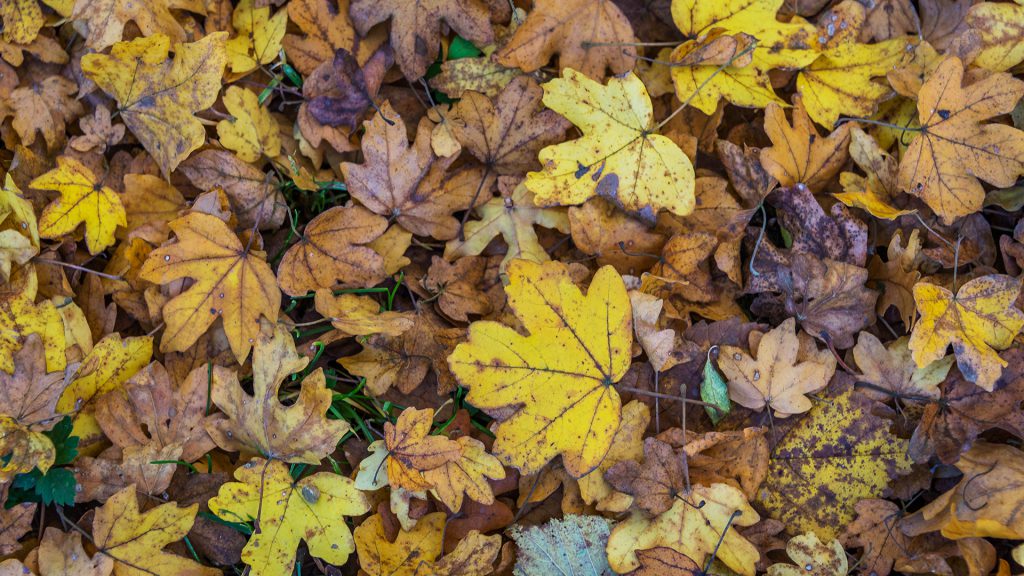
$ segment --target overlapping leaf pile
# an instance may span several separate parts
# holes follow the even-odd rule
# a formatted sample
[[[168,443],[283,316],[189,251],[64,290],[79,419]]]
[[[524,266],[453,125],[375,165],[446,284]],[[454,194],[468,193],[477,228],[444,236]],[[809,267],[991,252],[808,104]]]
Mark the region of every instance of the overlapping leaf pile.
[[[990,0],[0,0],[0,575],[365,574],[375,576],[810,574],[1009,574],[1024,571],[1024,299],[1024,79],[1024,3]]]

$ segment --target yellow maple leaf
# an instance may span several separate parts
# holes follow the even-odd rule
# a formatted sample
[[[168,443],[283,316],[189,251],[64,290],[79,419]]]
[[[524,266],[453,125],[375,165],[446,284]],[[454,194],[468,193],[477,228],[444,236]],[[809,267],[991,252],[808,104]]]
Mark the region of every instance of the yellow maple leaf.
[[[506,478],[505,470],[497,459],[487,452],[483,443],[468,436],[461,436],[456,441],[460,448],[460,457],[438,467],[422,473],[424,480],[431,485],[431,492],[452,512],[460,512],[465,496],[487,507],[495,502],[494,493],[487,479],[498,480]]]
[[[5,455],[5,459],[0,465],[0,482],[7,482],[13,479],[15,475],[29,472],[36,467],[45,474],[53,463],[56,456],[56,450],[51,439],[41,432],[31,430],[28,426],[20,423],[14,418],[0,413],[0,454]]]
[[[19,44],[29,44],[34,40],[45,23],[45,18],[37,0],[10,0],[0,4],[0,15],[3,21],[3,41]]]
[[[1024,314],[1014,304],[1021,288],[1021,280],[1009,276],[993,274],[974,279],[960,287],[955,296],[949,289],[926,282],[919,282],[914,287],[914,298],[921,317],[913,329],[909,343],[917,367],[922,368],[945,356],[948,345],[952,345],[959,369],[965,378],[988,391],[992,390],[1007,363],[996,352],[1008,348],[1024,325]]]
[[[739,347],[723,346],[719,360],[719,366],[728,380],[730,398],[741,405],[755,410],[772,409],[776,417],[783,418],[810,410],[814,404],[805,396],[825,388],[835,371],[837,361],[828,350],[808,352],[801,357],[801,346],[795,330],[795,319],[789,317],[785,322],[762,337],[758,346],[756,360]]]
[[[561,454],[566,470],[577,478],[595,469],[606,455],[621,419],[621,400],[613,385],[623,377],[630,364],[632,333],[630,302],[620,275],[609,265],[596,272],[586,296],[574,285],[562,263],[539,264],[516,259],[508,266],[509,283],[506,288],[509,304],[529,334],[524,336],[512,328],[493,321],[474,322],[469,329],[469,341],[458,346],[448,361],[457,380],[470,391],[466,401],[501,420],[496,429],[495,455],[505,463],[517,467],[524,474],[536,473],[551,459]]]
[[[916,210],[899,209],[891,205],[893,200],[899,193],[898,186],[898,162],[881,148],[876,140],[857,126],[853,126],[850,130],[849,154],[854,161],[867,175],[863,176],[850,172],[840,172],[840,182],[844,189],[843,193],[836,193],[832,195],[848,206],[863,209],[875,217],[888,220],[894,220],[903,215],[914,214]]]
[[[204,213],[191,213],[170,223],[170,227],[177,237],[177,242],[151,251],[138,275],[145,280],[162,284],[185,278],[192,278],[194,282],[191,287],[163,305],[163,315],[166,326],[161,341],[161,352],[188,350],[217,318],[222,318],[225,332],[235,357],[241,362],[247,357],[260,329],[259,320],[261,316],[276,322],[280,306],[281,295],[275,276],[263,257],[241,242],[221,219]]]
[[[70,11],[70,19],[81,25],[86,41],[86,46],[93,51],[99,52],[121,40],[126,22],[133,21],[145,38],[158,34],[164,34],[177,42],[186,41],[188,34],[185,29],[177,20],[171,10],[185,10],[199,14],[206,13],[206,6],[203,0],[149,0],[142,2],[131,0],[92,0],[84,1],[56,0],[61,4],[69,2],[73,3],[73,10],[65,9],[58,11],[66,17]]]
[[[5,282],[10,280],[13,265],[21,266],[28,262],[38,253],[40,245],[37,222],[33,206],[24,196],[8,172],[0,189],[0,276]]]
[[[127,226],[126,213],[119,195],[107,186],[100,184],[91,170],[73,158],[61,156],[57,158],[58,167],[38,177],[29,184],[32,188],[59,191],[62,197],[45,207],[39,221],[39,233],[41,237],[51,239],[72,233],[80,224],[84,224],[86,244],[90,254],[97,254],[116,242],[115,235],[117,226]]]
[[[844,548],[837,539],[824,544],[813,532],[792,537],[786,545],[786,553],[797,565],[778,563],[768,567],[768,576],[845,576],[848,572],[848,562]]]
[[[287,26],[288,18],[288,11],[280,10],[271,17],[270,6],[254,7],[254,0],[240,0],[234,9],[232,20],[237,35],[226,42],[226,46],[228,67],[232,73],[241,74],[250,72],[263,64],[269,63],[278,57]]]
[[[461,457],[461,446],[445,436],[430,434],[434,413],[433,409],[418,410],[414,408],[407,408],[399,416],[394,424],[387,422],[384,429],[384,438],[388,453],[386,462],[389,483],[392,487],[415,491],[430,489],[433,485],[423,477],[422,472],[440,467]]]
[[[271,459],[294,463],[318,464],[331,451],[350,428],[345,420],[327,420],[325,416],[333,395],[327,388],[322,368],[314,371],[303,380],[296,401],[285,407],[278,399],[280,387],[289,375],[302,371],[310,361],[296,353],[293,337],[285,327],[280,324],[258,335],[253,356],[253,395],[246,394],[234,372],[219,366],[213,368],[211,399],[225,414],[206,422],[207,430],[218,445],[228,451],[251,450]]]
[[[28,266],[23,274],[14,274],[9,285],[13,288],[14,294],[5,298],[0,298],[0,369],[11,374],[14,370],[14,352],[22,348],[23,338],[33,333],[39,334],[44,344],[47,372],[56,372],[64,369],[66,364],[65,348],[66,340],[63,320],[55,305],[48,300],[35,304],[38,287],[38,282],[34,268]]]
[[[971,7],[964,18],[965,24],[980,37],[981,48],[971,64],[990,70],[1000,72],[1009,70],[1024,61],[1024,10],[1024,5],[1019,0],[1015,2],[980,2]]]
[[[95,345],[76,370],[71,381],[64,390],[57,403],[57,412],[75,416],[73,434],[82,438],[96,439],[100,437],[101,431],[94,417],[95,401],[102,395],[121,387],[133,376],[150,362],[153,349],[153,338],[147,336],[123,338],[116,332],[108,335]]]
[[[827,127],[833,127],[841,115],[863,117],[873,114],[881,101],[892,93],[888,85],[874,81],[910,58],[913,52],[907,50],[911,45],[908,38],[895,38],[874,44],[864,44],[857,42],[845,42],[826,50],[814,61],[800,71],[796,85],[808,114],[816,122]]]
[[[959,58],[949,57],[942,61],[921,88],[917,104],[920,127],[900,163],[899,183],[903,189],[921,198],[948,225],[961,217],[981,211],[985,194],[979,178],[999,188],[1012,187],[1019,175],[1024,174],[1024,132],[1003,124],[982,124],[986,120],[1011,111],[1024,94],[1024,82],[1006,73],[996,73],[964,87],[964,66]]]
[[[665,546],[687,555],[700,564],[712,553],[721,539],[716,558],[735,572],[745,576],[754,576],[755,565],[760,556],[757,548],[736,530],[734,526],[752,526],[760,520],[759,515],[749,504],[742,491],[729,485],[716,483],[709,487],[694,485],[689,495],[675,499],[671,508],[653,518],[639,511],[615,526],[610,535],[606,549],[610,566],[617,573],[626,573],[641,566],[635,551]]]
[[[260,106],[257,94],[247,89],[236,86],[229,86],[225,92],[223,99],[224,105],[232,117],[218,122],[217,130],[222,146],[235,152],[239,158],[247,162],[258,162],[262,157],[274,158],[281,153],[281,144],[278,125],[267,108]]]
[[[783,186],[788,187],[798,184],[804,184],[813,192],[821,190],[846,163],[850,138],[850,124],[844,124],[823,139],[808,116],[801,99],[797,98],[792,114],[792,124],[787,122],[784,109],[776,104],[769,104],[765,110],[764,129],[774,145],[761,150],[760,158],[765,170]]]
[[[481,219],[470,221],[465,225],[463,238],[451,239],[445,246],[444,258],[451,260],[465,256],[473,256],[481,254],[495,237],[500,235],[508,247],[501,265],[504,270],[510,261],[517,258],[538,262],[550,261],[550,256],[540,243],[534,225],[569,233],[570,227],[568,215],[565,208],[541,208],[536,205],[533,196],[524,183],[519,183],[510,193],[490,200],[476,209]],[[500,180],[499,186],[508,181]]]
[[[442,512],[435,512],[420,518],[411,531],[400,530],[396,538],[393,542],[388,539],[380,514],[375,514],[364,521],[355,529],[354,534],[361,570],[372,576],[416,576],[420,569],[421,564],[433,562],[442,552],[442,538],[447,516]]]
[[[93,543],[99,553],[110,557],[114,560],[114,576],[173,575],[217,576],[222,574],[221,570],[204,566],[192,560],[163,550],[165,546],[182,539],[192,527],[198,510],[198,504],[180,508],[174,502],[163,504],[140,514],[136,493],[136,488],[133,484],[116,493],[97,509],[93,526]]]
[[[351,479],[331,472],[318,472],[295,481],[291,476],[288,466],[280,461],[256,458],[235,470],[234,476],[237,482],[228,482],[221,486],[217,496],[209,500],[210,511],[229,522],[256,521],[259,529],[255,531],[242,551],[242,561],[250,565],[253,576],[287,576],[293,573],[296,551],[301,541],[305,541],[310,555],[335,565],[343,565],[355,548],[354,539],[343,517],[360,516],[370,510],[370,504],[364,494],[355,487]]]
[[[225,47],[226,33],[216,31],[195,42],[174,45],[174,59],[167,59],[172,46],[170,39],[162,34],[138,38],[128,42],[120,42],[113,46],[110,54],[87,54],[81,58],[82,72],[117,101],[120,118],[135,135],[167,176],[192,152],[204,144],[206,134],[203,124],[192,115],[213,105],[221,88],[221,78],[227,57]]]
[[[678,215],[686,215],[693,211],[695,174],[690,160],[672,140],[656,133],[652,103],[643,82],[632,72],[620,78],[615,76],[603,85],[568,67],[562,76],[544,84],[544,105],[564,116],[583,131],[581,138],[546,147],[538,153],[543,171],[527,173],[526,187],[535,194],[537,205],[579,205],[595,195],[603,196],[632,212],[639,212],[652,221],[657,211],[663,207]]]

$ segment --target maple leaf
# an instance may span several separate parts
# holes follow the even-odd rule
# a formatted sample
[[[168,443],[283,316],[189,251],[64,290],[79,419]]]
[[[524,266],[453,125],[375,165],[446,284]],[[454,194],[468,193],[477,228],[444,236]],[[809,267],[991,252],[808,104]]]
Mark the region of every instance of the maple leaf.
[[[112,390],[98,399],[95,406],[96,418],[106,437],[119,447],[140,446],[154,443],[161,447],[180,443],[182,447],[180,459],[189,462],[197,461],[215,446],[205,429],[207,401],[208,370],[202,367],[194,369],[183,382],[173,384],[169,374],[162,364],[154,361],[130,378],[123,387]]]
[[[834,126],[840,116],[866,117],[874,114],[879,103],[891,94],[891,87],[872,81],[905,62],[912,53],[913,46],[908,38],[895,38],[874,44],[864,44],[854,41],[843,42],[822,52],[819,57],[799,72],[796,86],[808,114],[815,122],[828,127]]]
[[[991,391],[987,391],[968,381],[962,373],[955,373],[941,385],[941,401],[926,404],[918,425],[911,439],[909,454],[917,461],[923,461],[934,453],[944,463],[955,463],[961,453],[969,448],[981,433],[991,428],[999,428],[1017,436],[1024,436],[1024,415],[1017,408],[1020,398],[1024,392],[1024,378],[1021,371],[1024,366],[1024,350],[1015,346],[1006,352],[1007,367]]]
[[[205,142],[205,130],[202,123],[192,115],[213,105],[221,86],[220,82],[227,56],[225,49],[226,33],[213,33],[196,42],[175,44],[173,59],[167,59],[171,46],[171,39],[161,33],[113,45],[110,55],[88,54],[81,58],[82,72],[117,101],[120,118],[156,161],[167,178],[181,161]]]
[[[293,571],[296,551],[301,541],[305,541],[310,554],[332,564],[343,565],[355,548],[355,542],[343,516],[357,516],[370,511],[370,504],[362,492],[356,489],[350,479],[330,472],[320,472],[295,480],[288,474],[288,465],[279,461],[268,461],[256,458],[235,470],[234,477],[239,481],[222,484],[217,496],[209,501],[210,511],[229,522],[256,521],[259,529],[254,532],[242,552],[242,561],[249,565],[253,575],[289,574]]]
[[[61,76],[50,76],[28,86],[23,86],[11,91],[7,102],[13,115],[12,126],[21,138],[23,146],[31,146],[35,141],[37,132],[42,134],[48,149],[58,148],[65,140],[64,131],[66,123],[82,113],[82,105],[73,98],[77,90],[75,83]],[[7,115],[1,107],[0,115]]]
[[[640,566],[635,551],[665,546],[684,554],[701,563],[717,548],[717,559],[736,572],[745,576],[751,576],[755,573],[754,566],[759,557],[758,549],[737,532],[725,528],[731,522],[731,526],[751,526],[761,518],[749,504],[741,491],[725,484],[713,484],[707,487],[696,484],[685,498],[704,503],[699,506],[677,497],[671,508],[652,519],[639,511],[615,526],[610,535],[607,548],[609,564],[618,573],[628,572]]]
[[[227,62],[228,69],[235,74],[244,74],[252,71],[261,65],[267,64],[278,58],[288,21],[288,12],[282,9],[272,16],[269,6],[256,7],[254,0],[240,0],[233,10],[232,23],[237,35],[226,42]]]
[[[304,94],[308,99],[308,113],[318,122],[327,127],[335,128],[343,126],[347,127],[350,133],[355,131],[361,118],[368,109],[375,106],[374,100],[386,73],[393,64],[393,54],[389,47],[383,47],[372,54],[363,65],[350,53],[343,48],[336,50],[328,75],[323,75],[325,64],[314,73],[304,85]],[[324,83],[316,81],[322,78]]]
[[[215,576],[221,574],[220,570],[203,566],[194,561],[163,550],[165,546],[184,537],[193,524],[199,505],[180,508],[173,502],[160,505],[140,514],[135,488],[130,486],[119,491],[96,510],[92,539],[98,553],[114,559],[114,576],[139,576],[143,574]]]
[[[83,0],[74,2],[74,9],[70,16],[72,20],[78,21],[84,28],[87,47],[97,52],[113,45],[122,39],[123,30],[127,22],[134,22],[145,37],[164,34],[179,43],[187,39],[187,33],[174,17],[171,10],[185,10],[200,14],[206,13],[205,4],[198,0],[154,0],[143,2],[137,2],[130,0]]]
[[[151,251],[139,273],[142,279],[163,284],[184,278],[192,278],[194,282],[191,287],[168,301],[163,307],[163,315],[166,326],[161,341],[161,351],[186,351],[218,318],[222,318],[225,332],[235,357],[241,361],[246,358],[259,331],[260,316],[275,321],[279,311],[281,295],[274,275],[266,261],[248,246],[244,246],[221,219],[207,214],[193,212],[168,224],[177,237],[177,242]]]
[[[486,576],[493,573],[493,565],[501,550],[502,544],[502,539],[500,535],[485,536],[476,530],[471,530],[465,537],[461,539],[455,549],[438,560],[429,565],[429,570],[438,576]]]
[[[628,573],[628,576],[700,576],[703,572],[702,567],[697,565],[691,558],[668,547],[658,547],[646,550],[639,550],[635,552],[640,567]]]
[[[979,35],[981,48],[971,64],[997,72],[1007,71],[1024,61],[1024,49],[1020,43],[1024,35],[1024,27],[1021,23],[1024,16],[1024,5],[1011,3],[984,2],[970,7],[963,19],[964,23]]]
[[[431,150],[429,122],[420,122],[414,146],[410,148],[403,123],[387,101],[380,106],[381,112],[365,123],[366,133],[362,140],[364,164],[342,163],[341,168],[351,195],[374,213],[392,218],[405,229],[416,234],[446,240],[456,237],[460,222],[452,216],[453,212],[467,209],[490,196],[494,178],[479,168],[468,168],[448,176],[445,171],[456,158],[438,159]]]
[[[468,151],[488,168],[500,175],[516,174],[538,167],[537,152],[543,147],[553,143],[561,137],[569,123],[553,110],[539,109],[544,92],[534,79],[528,76],[519,76],[506,85],[493,100],[476,91],[466,91],[448,114],[447,121],[454,136]]]
[[[913,361],[908,344],[909,340],[906,336],[893,341],[885,348],[874,334],[863,332],[858,337],[857,345],[852,350],[856,364],[861,371],[863,380],[874,387],[864,392],[868,395],[883,401],[891,397],[899,400],[922,401],[940,398],[939,385],[945,380],[954,360],[954,356],[945,356],[919,369]],[[872,389],[882,394],[871,394]]]
[[[39,189],[60,191],[61,198],[48,205],[39,220],[39,233],[41,237],[51,239],[72,233],[80,224],[84,224],[86,244],[91,254],[97,254],[115,243],[115,232],[118,226],[127,226],[126,213],[120,197],[115,191],[99,183],[90,169],[71,157],[59,156],[57,160],[58,167],[33,180],[29,186]]]
[[[0,453],[5,454],[5,460],[0,465],[0,482],[10,482],[16,475],[29,472],[35,468],[44,473],[53,465],[56,454],[54,445],[50,438],[40,432],[34,431],[11,416],[0,414]]]
[[[84,135],[72,137],[68,143],[75,151],[86,152],[96,149],[101,152],[123,140],[126,128],[123,124],[112,124],[112,119],[109,109],[98,105],[92,116],[83,117],[78,123]]]
[[[232,118],[218,121],[217,130],[222,145],[235,152],[241,160],[248,162],[256,162],[265,156],[272,159],[281,153],[281,145],[278,125],[271,115],[268,109],[261,106],[257,94],[247,89],[231,86],[225,91],[223,102]]]
[[[348,293],[335,295],[330,290],[317,290],[314,301],[316,310],[326,318],[330,318],[333,327],[347,335],[360,336],[380,333],[389,336],[399,336],[414,326],[414,312],[381,311],[381,306],[372,297]]]
[[[773,143],[772,147],[762,149],[760,159],[766,171],[785,187],[803,184],[813,192],[821,190],[825,185],[843,166],[846,162],[850,137],[850,123],[844,124],[823,139],[808,116],[802,102],[799,98],[793,110],[792,126],[786,121],[784,109],[775,104],[769,104],[765,110],[765,131]]]
[[[981,124],[985,120],[1011,111],[1024,94],[1024,82],[1003,73],[996,73],[965,87],[963,62],[957,57],[948,57],[942,61],[921,88],[917,105],[920,128],[900,162],[899,182],[903,189],[921,198],[947,226],[958,218],[981,210],[985,195],[978,178],[1000,188],[1011,186],[1024,171],[1024,132],[1002,124]]]
[[[14,0],[4,3],[0,8],[0,16],[3,20],[3,39],[8,42],[20,44],[28,44],[34,40],[45,23],[44,16],[37,0]]]
[[[83,360],[64,389],[57,404],[57,410],[63,414],[75,414],[75,435],[81,437],[98,436],[99,429],[93,415],[96,402],[103,394],[120,388],[133,376],[150,362],[153,350],[153,339],[147,336],[123,338],[117,333],[111,333],[98,342]]]
[[[694,208],[694,174],[691,162],[674,142],[656,131],[650,98],[642,81],[633,73],[611,79],[603,85],[568,67],[562,76],[544,84],[544,105],[565,117],[584,132],[581,138],[541,149],[539,156],[543,171],[527,173],[526,186],[534,194],[538,205],[579,204],[594,196],[602,196],[620,205],[628,211],[641,213],[646,220],[653,220],[657,211],[662,208],[679,215],[689,214]]]
[[[468,323],[468,314],[484,315],[492,311],[491,303],[487,295],[478,288],[484,282],[486,259],[472,256],[463,257],[452,264],[439,257],[434,255],[430,268],[420,284],[430,292],[437,295],[437,305],[448,318]]]
[[[459,446],[460,456],[434,468],[423,470],[422,476],[426,483],[430,485],[431,492],[450,510],[456,513],[460,511],[465,497],[485,505],[492,505],[495,501],[495,496],[488,480],[501,480],[507,476],[498,459],[488,453],[483,443],[468,436],[461,436],[456,441]]]
[[[128,236],[141,238],[151,243],[159,245],[166,241],[170,234],[168,223],[178,217],[186,207],[185,200],[179,190],[159,177],[148,174],[127,174],[124,177],[125,191],[122,201],[126,215]]]
[[[0,276],[6,282],[10,281],[14,265],[23,266],[38,254],[40,245],[38,227],[33,206],[24,196],[8,172],[0,189]]]
[[[312,219],[306,226],[300,242],[291,247],[285,254],[278,269],[278,282],[284,292],[292,296],[301,296],[309,291],[339,286],[357,286],[362,287],[375,285],[386,277],[383,257],[365,244],[381,237],[388,226],[388,220],[360,206],[335,206]]]
[[[568,515],[562,519],[555,518],[539,526],[524,527],[517,525],[510,530],[510,535],[519,548],[515,569],[515,574],[586,574],[594,576],[608,576],[612,574],[604,550],[609,534],[609,522],[598,516]]]
[[[42,576],[57,576],[65,574],[73,574],[83,576],[108,576],[114,571],[114,561],[111,557],[98,553],[90,557],[82,545],[82,535],[77,532],[63,532],[54,527],[47,527],[37,550],[38,573]],[[22,566],[22,571],[17,574],[31,574],[27,567]],[[3,573],[4,564],[0,564],[0,573]]]
[[[11,554],[21,549],[23,545],[18,540],[31,529],[37,506],[37,503],[20,503],[9,508],[5,507],[0,508],[0,553]]]
[[[384,438],[388,453],[386,464],[389,482],[392,487],[416,491],[427,490],[433,485],[425,479],[422,473],[457,460],[461,457],[461,445],[443,435],[430,435],[434,413],[433,409],[418,410],[414,408],[404,409],[394,424],[387,422],[384,428]]]
[[[442,20],[463,38],[478,46],[488,45],[494,41],[494,35],[490,20],[490,10],[486,2],[479,0],[422,0],[411,4],[401,0],[351,0],[349,14],[358,32],[365,36],[373,26],[388,19],[392,19],[390,37],[399,67],[408,79],[414,80],[423,76],[432,62],[438,57],[439,38]]]
[[[286,34],[282,42],[289,61],[305,76],[309,76],[320,65],[331,60],[339,49],[352,53],[360,61],[364,61],[379,45],[381,38],[359,39],[349,17],[349,0],[291,0],[287,5],[288,17],[306,35]]]
[[[498,185],[502,192],[501,197],[491,199],[476,209],[482,219],[468,222],[464,228],[464,239],[453,239],[446,243],[444,257],[449,260],[481,254],[495,237],[500,235],[508,247],[501,265],[502,269],[506,269],[510,261],[517,258],[537,262],[546,262],[551,258],[541,245],[534,229],[536,225],[566,233],[570,232],[568,216],[564,208],[540,208],[535,205],[534,197],[524,183],[515,184],[507,178],[501,178]]]
[[[979,442],[962,454],[956,465],[964,475],[958,484],[904,520],[902,527],[905,533],[911,536],[940,529],[943,536],[953,539],[976,537],[1008,538],[1018,540],[1024,536],[1024,524],[1018,512],[1022,497],[1020,479],[1024,471],[1024,453],[1012,446]],[[985,505],[979,506],[979,497]]]
[[[302,382],[298,397],[292,405],[284,406],[278,399],[280,386],[289,375],[303,371],[309,361],[296,353],[293,338],[286,328],[279,325],[258,335],[253,356],[253,396],[242,390],[235,373],[218,365],[212,369],[211,399],[225,414],[221,417],[215,416],[207,421],[206,428],[217,445],[229,451],[248,450],[272,459],[293,463],[318,464],[326,454],[330,453],[349,429],[348,423],[343,420],[328,420],[324,415],[331,402],[331,392],[327,389],[323,371],[319,369],[309,374]]]
[[[425,310],[417,315],[411,328],[394,337],[381,334],[372,336],[363,343],[363,350],[357,355],[340,358],[339,363],[352,374],[366,378],[366,388],[371,395],[381,396],[394,386],[406,395],[417,389],[431,370],[438,376],[438,391],[447,392],[455,387],[444,356],[454,347],[453,341],[464,335],[464,330],[449,328],[435,313]]]
[[[813,532],[820,538],[832,539],[854,518],[854,504],[863,499],[880,497],[887,489],[891,479],[910,472],[910,460],[906,455],[908,442],[889,433],[890,422],[871,413],[873,402],[854,392],[848,381],[843,380],[825,391],[822,399],[778,443],[772,453],[767,477],[759,492],[759,501],[771,516],[784,522],[794,531]]]
[[[570,230],[575,246],[586,254],[596,256],[596,260],[599,265],[612,265],[622,273],[634,273],[650,268],[657,260],[647,255],[661,253],[666,237],[657,231],[651,230],[641,221],[631,217],[615,207],[612,203],[600,198],[592,198],[580,206],[570,207],[568,211]]]
[[[756,359],[740,348],[731,346],[722,346],[719,366],[729,382],[730,399],[755,411],[770,407],[777,417],[783,418],[809,411],[814,404],[804,395],[814,393],[826,387],[836,368],[836,360],[828,350],[818,351],[811,342],[802,347],[795,331],[795,320],[791,318],[762,337],[758,346]]]
[[[606,455],[620,422],[621,400],[612,385],[620,380],[628,368],[632,338],[630,304],[622,280],[612,267],[603,267],[595,274],[586,297],[571,281],[564,265],[553,263],[543,265],[516,259],[508,267],[510,282],[506,288],[509,304],[530,336],[525,336],[500,323],[488,321],[473,322],[469,329],[469,341],[458,346],[448,361],[457,380],[470,391],[466,401],[501,420],[495,431],[497,437],[492,451],[505,463],[515,466],[524,474],[535,473],[555,456],[562,455],[566,470],[576,478],[593,470]]]
[[[914,287],[914,299],[922,316],[912,331],[909,346],[918,367],[922,368],[945,356],[947,347],[952,344],[960,372],[969,380],[990,392],[1007,363],[1000,358],[997,351],[1008,348],[1024,324],[1024,314],[1013,305],[1020,291],[1021,281],[1005,275],[990,275],[977,278],[961,286],[955,295],[946,288],[925,282],[918,282]]]
[[[646,404],[634,399],[622,408],[622,420],[613,440],[610,450],[598,468],[578,480],[580,496],[586,504],[596,504],[598,509],[604,511],[624,511],[631,504],[630,499],[617,492],[613,485],[607,481],[604,476],[609,469],[621,462],[629,462],[641,458],[644,448],[644,436],[651,419],[650,409]]]
[[[848,572],[848,562],[845,551],[839,541],[833,540],[829,543],[824,543],[813,533],[807,533],[792,537],[786,545],[786,551],[790,559],[797,564],[774,564],[768,567],[768,576],[797,576],[801,574],[811,576],[845,576]]]
[[[902,513],[898,505],[888,501],[879,499],[866,499],[859,502],[854,506],[858,517],[846,527],[842,540],[849,546],[862,548],[864,552],[859,562],[879,576],[888,576],[896,562],[906,557],[906,552],[911,550],[910,538],[901,531]]]
[[[371,576],[415,576],[424,562],[431,563],[442,553],[442,534],[444,530],[446,517],[444,513],[437,512],[428,514],[419,519],[411,531],[400,530],[393,542],[387,535],[381,515],[377,514],[369,517],[356,528],[354,533],[360,568]]]
[[[670,509],[680,495],[685,494],[685,476],[682,466],[682,460],[670,445],[650,436],[643,441],[643,466],[635,459],[624,460],[611,466],[606,473],[605,479],[616,489],[633,496],[637,506],[653,515],[661,514]]]
[[[63,320],[52,302],[45,300],[36,305],[38,282],[34,269],[30,269],[26,274],[11,279],[9,286],[18,290],[13,294],[0,300],[0,352],[0,370],[11,374],[14,370],[14,353],[22,347],[24,338],[33,333],[38,334],[43,341],[47,372],[55,372],[63,369],[66,364],[65,348],[66,340]]]
[[[105,501],[122,489],[130,487],[147,496],[158,496],[165,492],[169,486],[175,470],[175,462],[179,460],[182,452],[181,443],[161,446],[156,442],[140,446],[112,447],[100,453],[97,457],[85,456],[77,458],[72,469],[75,481],[74,496],[75,502],[87,502],[92,500]]]
[[[65,386],[63,372],[47,372],[42,341],[38,334],[28,334],[20,350],[13,355],[13,374],[0,370],[0,406],[3,406],[2,413],[11,417],[16,421],[34,430],[49,430],[60,420],[57,410],[57,402]]]
[[[231,210],[241,226],[248,228],[275,229],[283,223],[287,214],[286,203],[274,173],[268,174],[227,151],[210,149],[201,151],[184,161],[178,169],[193,185],[202,189],[220,189],[230,202]]]
[[[558,69],[572,68],[596,80],[603,79],[607,68],[614,74],[622,74],[632,69],[636,60],[635,37],[629,20],[612,0],[538,0],[533,9],[508,41],[495,55],[495,59],[504,66],[517,67],[526,72],[533,72],[546,65],[554,54],[559,54]]]

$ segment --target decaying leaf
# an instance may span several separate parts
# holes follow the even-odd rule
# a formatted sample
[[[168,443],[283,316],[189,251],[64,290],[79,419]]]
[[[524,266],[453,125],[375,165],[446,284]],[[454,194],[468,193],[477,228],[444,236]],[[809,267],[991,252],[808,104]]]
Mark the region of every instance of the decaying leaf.
[[[563,519],[553,519],[543,525],[526,528],[517,527],[510,533],[519,549],[514,572],[515,576],[526,576],[532,574],[564,573],[592,576],[608,576],[614,573],[609,566],[604,548],[609,536],[609,524],[607,520],[594,516],[569,515]]]

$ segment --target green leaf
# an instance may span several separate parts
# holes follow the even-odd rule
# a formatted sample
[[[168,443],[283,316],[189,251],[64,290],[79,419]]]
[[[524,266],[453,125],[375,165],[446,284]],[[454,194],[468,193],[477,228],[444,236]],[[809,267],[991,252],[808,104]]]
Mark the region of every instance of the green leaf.
[[[479,49],[467,40],[457,35],[452,41],[448,51],[448,60],[454,60],[464,58],[479,57],[482,53]]]
[[[554,519],[542,525],[525,528],[514,525],[509,532],[519,548],[516,565],[513,572],[514,576],[530,576],[538,574],[571,574],[577,576],[611,576],[615,574],[609,566],[605,549],[610,532],[608,520],[598,516],[567,515],[563,520]]]
[[[709,358],[705,364],[700,389],[701,399],[711,406],[704,406],[707,414],[715,425],[730,412],[731,408],[727,384],[725,380]]]
[[[45,433],[52,441],[56,450],[55,460],[53,466],[62,466],[70,464],[78,454],[77,448],[80,440],[77,436],[71,436],[73,425],[71,417],[64,417],[61,421],[56,424],[53,429]]]
[[[63,506],[69,506],[74,504],[77,482],[72,472],[66,468],[54,468],[40,478],[35,485],[35,493],[44,505],[56,504]]]

